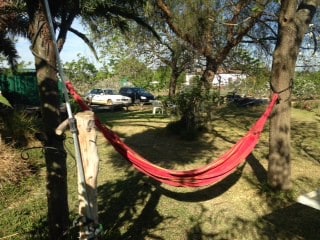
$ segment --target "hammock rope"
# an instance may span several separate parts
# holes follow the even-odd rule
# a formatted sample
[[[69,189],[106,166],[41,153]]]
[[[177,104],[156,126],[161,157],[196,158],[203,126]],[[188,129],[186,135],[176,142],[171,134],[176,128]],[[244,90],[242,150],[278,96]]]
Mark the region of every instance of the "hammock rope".
[[[270,116],[279,96],[277,93],[274,93],[269,105],[261,117],[257,121],[244,137],[243,137],[228,151],[215,161],[201,168],[189,170],[171,170],[160,167],[148,161],[124,143],[113,131],[102,124],[100,120],[96,117],[95,121],[97,128],[101,131],[104,136],[115,149],[120,154],[129,161],[130,161],[135,168],[146,175],[165,184],[177,187],[202,187],[212,185],[222,180],[238,169],[238,167],[244,163],[246,159],[254,149],[260,139],[261,134],[267,121]],[[76,91],[70,81],[66,81],[66,86],[69,92],[84,111],[90,109]]]

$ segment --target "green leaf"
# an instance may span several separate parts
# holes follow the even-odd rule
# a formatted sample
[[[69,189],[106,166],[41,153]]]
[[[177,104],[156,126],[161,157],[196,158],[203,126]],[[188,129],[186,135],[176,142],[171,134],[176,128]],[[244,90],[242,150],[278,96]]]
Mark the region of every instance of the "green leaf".
[[[6,98],[0,94],[0,104],[3,104],[12,108],[12,106]]]

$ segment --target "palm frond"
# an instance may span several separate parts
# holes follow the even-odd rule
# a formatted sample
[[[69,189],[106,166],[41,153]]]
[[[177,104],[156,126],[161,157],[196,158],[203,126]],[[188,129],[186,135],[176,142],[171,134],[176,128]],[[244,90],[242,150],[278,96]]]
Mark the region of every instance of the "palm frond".
[[[15,70],[17,66],[18,62],[17,59],[18,61],[19,56],[16,49],[15,44],[12,39],[11,39],[4,33],[0,33],[0,54],[1,54],[7,59],[8,63],[13,70]]]
[[[86,36],[86,35],[73,28],[69,28],[69,31],[73,33],[84,41],[90,49],[94,55],[97,60],[98,60],[98,56],[95,49],[93,44]]]
[[[0,31],[3,32],[7,32],[5,33],[10,34],[13,36],[18,36],[27,37],[28,27],[28,22],[29,20],[26,13],[24,5],[18,1],[14,1],[14,2],[1,5],[0,6]]]

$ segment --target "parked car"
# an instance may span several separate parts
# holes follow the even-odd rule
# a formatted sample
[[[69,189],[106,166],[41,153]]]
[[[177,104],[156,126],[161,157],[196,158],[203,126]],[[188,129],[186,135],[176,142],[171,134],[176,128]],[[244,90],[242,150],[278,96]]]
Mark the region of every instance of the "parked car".
[[[132,101],[132,103],[138,104],[139,103],[150,103],[155,99],[154,95],[153,95],[145,90],[145,89],[137,87],[122,87],[119,92],[122,95],[130,97]]]
[[[106,105],[110,106],[114,105],[118,105],[129,106],[132,102],[130,97],[124,96],[116,92],[115,90],[111,89],[92,89],[85,97],[85,102],[86,100],[89,104]]]

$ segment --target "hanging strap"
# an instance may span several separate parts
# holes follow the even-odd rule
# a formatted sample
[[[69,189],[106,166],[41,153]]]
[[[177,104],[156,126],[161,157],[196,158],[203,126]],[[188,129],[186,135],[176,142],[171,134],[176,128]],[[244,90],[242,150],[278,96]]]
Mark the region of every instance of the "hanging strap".
[[[294,82],[292,78],[291,77],[290,82],[288,87],[281,90],[276,90],[271,81],[271,80],[269,81],[270,89],[271,89],[273,93],[278,94],[280,94],[292,88],[293,88],[293,86]]]

